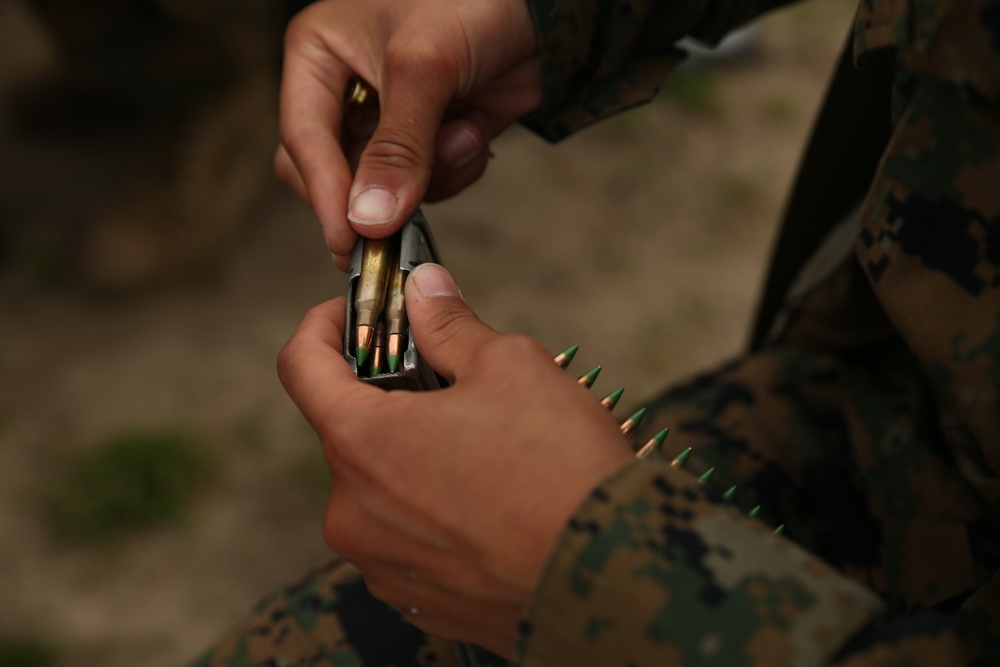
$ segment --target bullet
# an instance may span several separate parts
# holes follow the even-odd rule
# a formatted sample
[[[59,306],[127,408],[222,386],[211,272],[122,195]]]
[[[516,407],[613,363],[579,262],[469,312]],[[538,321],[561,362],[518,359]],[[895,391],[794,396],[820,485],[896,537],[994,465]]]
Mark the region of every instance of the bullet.
[[[752,509],[748,512],[748,516],[752,518],[755,518],[759,516],[761,509],[759,505],[757,505]]]
[[[714,475],[716,471],[715,467],[711,467],[702,474],[698,479],[699,483],[705,484],[710,481]]]
[[[377,102],[374,97],[374,93],[361,79],[354,77],[348,83],[344,98],[345,104],[359,107],[365,105],[369,100],[370,95],[373,102]]]
[[[636,454],[637,458],[645,458],[660,448],[669,432],[669,428],[665,428],[652,437]]]
[[[646,408],[641,408],[623,422],[620,426],[621,432],[626,439],[631,438],[634,433],[641,422],[647,410]]]
[[[397,372],[403,354],[408,343],[404,288],[407,273],[400,268],[398,255],[393,261],[390,274],[385,315],[386,326],[388,370],[391,374]]]
[[[774,535],[779,535],[783,534],[785,528],[784,524],[780,524],[774,531]]]
[[[729,488],[723,495],[724,500],[731,502],[735,496],[737,488],[735,485]]]
[[[565,370],[569,365],[580,347],[578,345],[574,345],[559,354],[553,359],[556,365]]]
[[[600,402],[601,406],[610,411],[614,409],[624,392],[624,388],[618,388],[602,398]]]
[[[355,355],[359,368],[364,365],[372,346],[376,325],[381,317],[384,306],[394,245],[399,242],[394,239],[364,239],[363,244],[361,270],[356,289],[354,302],[356,330],[356,348]]]
[[[692,453],[692,448],[689,447],[676,456],[671,463],[671,466],[678,469],[682,469],[686,466],[689,459]]]
[[[369,373],[369,377],[375,377],[383,373],[385,368],[385,359],[386,353],[385,340],[386,336],[384,323],[379,321],[375,329],[373,348],[371,354]]]
[[[585,387],[590,388],[596,380],[602,369],[602,366],[597,366],[592,369],[577,379],[577,383]]]

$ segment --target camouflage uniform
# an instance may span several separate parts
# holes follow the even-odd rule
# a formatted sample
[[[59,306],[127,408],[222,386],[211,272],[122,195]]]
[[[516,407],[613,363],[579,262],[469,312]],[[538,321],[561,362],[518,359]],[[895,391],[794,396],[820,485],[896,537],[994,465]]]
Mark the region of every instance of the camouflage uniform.
[[[780,317],[768,318],[769,333],[748,356],[658,397],[637,441],[668,425],[672,431],[663,457],[629,463],[594,490],[559,538],[525,612],[515,655],[522,665],[949,665],[1000,664],[1000,400],[1000,0],[864,0],[859,8],[852,52],[858,65],[867,66],[881,55],[891,55],[891,117],[875,175],[853,201],[844,195],[845,219],[817,240],[812,261],[799,262]],[[729,29],[782,2],[775,0],[535,0],[530,3],[541,40],[545,86],[542,110],[528,123],[554,140],[610,113],[647,100],[683,55],[669,45],[686,34],[714,43]],[[269,600],[201,664],[442,665],[455,661],[455,651],[408,628],[365,595],[354,571],[340,563]],[[718,469],[711,488],[668,464],[669,456],[692,446],[691,472]],[[737,507],[712,490],[738,484]],[[764,521],[748,520],[743,511],[759,503]],[[364,625],[360,621],[352,603],[374,610]],[[775,536],[767,524],[786,524],[789,539]],[[394,635],[403,654],[386,657]],[[370,652],[370,635],[381,636],[380,652]]]

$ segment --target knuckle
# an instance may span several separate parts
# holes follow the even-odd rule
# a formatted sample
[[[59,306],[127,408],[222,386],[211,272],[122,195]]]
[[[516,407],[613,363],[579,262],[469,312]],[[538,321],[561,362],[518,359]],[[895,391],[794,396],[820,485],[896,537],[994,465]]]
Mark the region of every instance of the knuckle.
[[[360,554],[358,546],[354,537],[356,533],[354,522],[350,513],[339,508],[331,501],[324,518],[323,531],[324,541],[331,550],[341,556],[351,561],[356,560]]]
[[[278,131],[280,144],[284,147],[289,163],[294,163],[295,157],[300,154],[299,151],[300,147],[308,146],[313,139],[314,136],[311,129],[300,124],[291,122],[284,117],[279,120],[279,126]]]
[[[284,46],[286,50],[293,50],[304,43],[310,40],[314,32],[314,26],[317,24],[315,15],[318,10],[317,5],[310,5],[297,13],[287,24],[284,35]]]
[[[292,51],[305,41],[308,29],[305,15],[306,11],[303,11],[293,17],[286,26],[283,45],[286,51]]]
[[[413,147],[418,144],[416,137],[398,127],[391,129],[387,128],[381,132],[380,136],[373,137],[365,149],[363,160],[369,168],[373,166],[382,166],[387,168],[408,170],[419,169],[428,169],[430,165],[430,160]]]
[[[410,80],[417,82],[424,80],[429,76],[437,77],[451,69],[454,58],[445,51],[442,46],[424,38],[412,38],[405,36],[396,38],[387,43],[384,59],[385,72],[390,77]]]

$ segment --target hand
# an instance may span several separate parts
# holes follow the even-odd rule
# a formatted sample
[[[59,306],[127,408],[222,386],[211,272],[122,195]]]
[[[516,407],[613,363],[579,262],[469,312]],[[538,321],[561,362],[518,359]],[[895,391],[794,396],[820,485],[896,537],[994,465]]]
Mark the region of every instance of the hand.
[[[474,182],[486,168],[489,140],[539,105],[541,98],[537,44],[525,0],[364,0],[321,0],[308,7],[291,21],[286,36],[280,107],[280,143],[274,166],[281,179],[308,201],[322,224],[328,245],[344,269],[358,232],[373,239],[389,236],[405,222],[426,195],[431,200],[448,197]],[[351,146],[369,138],[352,136],[342,100],[350,77],[358,75],[378,91],[381,115],[352,178]]]
[[[343,359],[341,347],[345,302],[339,298],[310,310],[279,357],[279,373],[285,388],[320,436],[333,477],[333,488],[323,531],[330,547],[359,567],[372,594],[405,612],[409,621],[437,637],[471,642],[508,657],[512,654],[518,620],[549,550],[580,502],[599,481],[633,455],[611,414],[600,406],[596,398],[555,365],[549,352],[528,337],[497,333],[479,320],[460,296],[451,276],[438,265],[424,264],[412,273],[406,286],[407,307],[414,338],[426,361],[452,383],[447,389],[426,392],[386,391],[358,382]]]

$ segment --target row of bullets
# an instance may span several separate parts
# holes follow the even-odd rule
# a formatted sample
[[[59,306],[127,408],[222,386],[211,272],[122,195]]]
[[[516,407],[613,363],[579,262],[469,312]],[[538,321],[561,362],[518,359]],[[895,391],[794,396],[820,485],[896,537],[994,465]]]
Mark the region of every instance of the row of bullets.
[[[659,453],[669,432],[669,428],[665,428],[655,434],[644,444],[635,451],[636,458],[644,459],[655,453]],[[647,408],[641,408],[620,423],[619,428],[625,439],[631,439],[647,412]],[[566,370],[580,347],[574,345],[554,357],[554,362],[562,369]],[[625,390],[620,387],[605,395],[600,402],[602,406],[609,411],[613,411]],[[601,371],[602,366],[596,366],[577,378],[577,383],[587,388],[592,387]],[[689,447],[672,459],[671,466],[678,469],[685,468],[693,450]],[[698,477],[699,483],[708,484],[717,470],[712,466]],[[734,484],[722,494],[724,499],[729,502],[734,502],[737,490]],[[762,510],[758,504],[748,512],[748,517],[757,518]],[[784,533],[784,524],[780,524],[773,532],[778,535]]]
[[[408,324],[405,306],[404,287],[407,273],[401,269],[399,260],[400,238],[398,234],[386,239],[363,239],[361,270],[354,298],[355,320],[355,346],[354,353],[360,376],[368,361],[367,370],[369,377],[374,377],[386,372],[395,373],[399,368],[402,356],[408,346]]]

